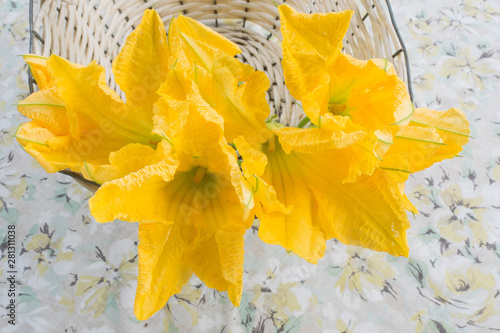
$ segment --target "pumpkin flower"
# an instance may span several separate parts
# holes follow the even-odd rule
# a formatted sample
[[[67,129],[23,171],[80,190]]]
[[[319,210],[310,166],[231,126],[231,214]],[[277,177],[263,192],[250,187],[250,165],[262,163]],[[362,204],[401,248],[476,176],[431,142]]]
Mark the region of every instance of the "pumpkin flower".
[[[223,137],[222,120],[201,97],[194,81],[186,98],[186,107],[183,116],[185,123],[170,139],[161,141],[156,151],[157,161],[123,177],[106,183],[101,186],[89,203],[92,214],[100,222],[108,222],[117,219],[132,222],[139,222],[139,273],[135,307],[137,319],[144,320],[163,307],[172,295],[178,293],[194,272],[209,287],[222,291],[227,290],[230,300],[238,307],[241,298],[243,265],[243,236],[254,217],[249,214],[253,204],[251,194],[241,174],[234,149],[229,146]],[[117,169],[124,169],[135,152],[131,151],[129,158],[119,152],[122,157],[113,159]],[[149,155],[150,163],[155,159]]]
[[[342,54],[339,49],[341,40],[348,25],[350,14],[341,13],[321,14],[300,14],[284,4],[280,8],[283,37],[284,66],[287,83],[295,97],[302,99],[306,114],[315,126],[310,128],[288,128],[276,123],[267,124],[274,133],[273,137],[259,145],[251,144],[243,137],[236,138],[235,144],[244,161],[242,165],[245,176],[254,189],[255,213],[261,221],[259,236],[264,242],[280,245],[313,263],[323,256],[326,240],[334,237],[346,244],[356,245],[398,256],[409,256],[406,232],[410,225],[405,210],[417,211],[404,194],[404,182],[410,173],[421,170],[435,162],[455,156],[467,141],[468,123],[462,113],[455,109],[445,114],[436,111],[413,109],[403,82],[396,76],[393,68],[384,61],[377,60],[364,62]],[[330,25],[317,23],[330,20]]]
[[[345,181],[352,182],[360,175],[373,173],[387,146],[384,142],[390,140],[393,134],[408,124],[413,108],[404,83],[397,76],[391,65],[385,60],[360,61],[340,52],[341,41],[349,25],[351,11],[325,14],[300,14],[290,7],[282,4],[280,10],[283,38],[283,64],[287,86],[295,98],[302,101],[305,114],[312,123],[320,129],[310,131],[327,142],[329,132],[333,141],[344,135],[338,125],[345,122],[347,128],[356,128],[358,139],[350,141],[351,149],[365,152],[359,155],[359,160],[351,160],[351,172]],[[320,20],[329,21],[329,25],[319,25]],[[310,58],[318,59],[309,63]]]
[[[17,131],[16,137],[26,151],[36,158],[47,171],[52,173],[68,168],[85,175],[86,164],[101,165],[109,163],[109,155],[130,143],[141,144],[155,148],[161,138],[152,134],[152,111],[153,105],[159,97],[156,92],[169,71],[170,53],[168,49],[165,30],[158,14],[152,10],[147,10],[137,28],[127,39],[120,53],[113,63],[114,76],[127,98],[127,103],[123,102],[115,92],[105,84],[105,69],[94,61],[87,66],[75,64],[55,55],[45,58],[31,55],[25,56],[40,90],[19,103],[18,110],[33,121],[21,125]]]
[[[326,239],[336,238],[343,243],[356,245],[379,251],[385,251],[396,256],[408,256],[408,247],[406,239],[406,231],[409,227],[405,209],[390,179],[379,170],[368,176],[360,176],[354,183],[343,182],[349,173],[349,165],[346,160],[352,152],[348,149],[323,149],[320,144],[305,152],[288,144],[290,132],[295,130],[294,137],[301,136],[303,141],[311,141],[301,129],[282,128],[274,124],[275,136],[258,148],[254,148],[242,138],[236,139],[236,146],[244,161],[242,166],[248,180],[254,188],[255,212],[260,221],[259,236],[266,243],[280,245],[314,264],[324,255]]]

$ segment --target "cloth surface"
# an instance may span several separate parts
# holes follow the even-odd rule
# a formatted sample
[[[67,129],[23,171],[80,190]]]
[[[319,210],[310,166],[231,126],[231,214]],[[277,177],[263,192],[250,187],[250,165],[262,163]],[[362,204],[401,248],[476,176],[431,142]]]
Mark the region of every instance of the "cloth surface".
[[[12,105],[28,95],[26,68],[20,55],[28,52],[28,1],[4,1],[0,2],[0,178],[0,332],[76,332],[80,333],[135,332],[484,332],[500,330],[500,114],[499,108],[500,42],[500,2],[495,0],[392,0],[392,6],[410,57],[416,106],[444,110],[453,107],[461,108],[469,119],[473,138],[458,158],[442,162],[411,176],[405,192],[421,213],[410,217],[412,226],[408,233],[410,259],[398,258],[329,240],[325,257],[315,266],[278,247],[265,244],[258,239],[256,225],[246,234],[243,299],[239,308],[233,308],[226,294],[207,288],[196,276],[160,311],[147,321],[139,322],[134,318],[133,305],[137,273],[137,224],[121,222],[97,224],[90,214],[87,201],[91,194],[68,177],[60,174],[48,174],[22,150],[12,136],[19,124],[25,120]],[[8,282],[8,225],[16,225],[16,326],[7,324]]]

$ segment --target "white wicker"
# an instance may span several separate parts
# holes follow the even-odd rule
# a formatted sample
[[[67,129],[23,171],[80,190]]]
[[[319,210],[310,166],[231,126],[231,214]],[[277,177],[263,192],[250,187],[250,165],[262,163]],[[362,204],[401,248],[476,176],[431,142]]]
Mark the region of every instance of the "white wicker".
[[[285,87],[281,61],[280,41],[281,37],[278,10],[273,0],[95,0],[42,0],[31,31],[34,38],[32,53],[48,57],[52,52],[70,60],[85,65],[95,59],[106,68],[107,78],[110,86],[122,95],[112,78],[111,63],[119,52],[124,40],[140,22],[144,10],[153,6],[163,19],[166,26],[174,15],[180,13],[204,22],[239,45],[243,51],[239,59],[266,73],[271,81],[271,85],[268,96],[272,114],[279,114],[281,123],[296,126],[303,114],[300,108],[294,101]],[[360,59],[385,58],[393,63],[399,76],[409,85],[409,75],[406,54],[398,33],[388,16],[393,14],[387,4],[379,0],[276,0],[278,4],[285,2],[303,13],[340,11],[346,9],[353,9],[355,13],[344,42],[344,51]]]

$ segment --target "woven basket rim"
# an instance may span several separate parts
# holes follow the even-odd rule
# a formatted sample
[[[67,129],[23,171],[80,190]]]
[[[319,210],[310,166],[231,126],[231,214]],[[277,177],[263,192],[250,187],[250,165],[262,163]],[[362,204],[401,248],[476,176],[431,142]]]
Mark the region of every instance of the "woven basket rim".
[[[395,57],[402,52],[405,60],[405,65],[407,80],[406,84],[411,101],[414,102],[414,98],[411,77],[410,61],[406,47],[400,31],[397,24],[390,0],[384,0],[385,4],[386,4],[391,23],[393,27],[401,47],[397,52],[392,55]],[[33,55],[34,49],[34,42],[35,38],[36,38],[43,43],[43,39],[34,29],[34,0],[29,0],[29,53]],[[30,94],[33,93],[35,81],[28,68],[27,72],[28,74],[28,81]]]
[[[398,28],[392,7],[389,0],[362,0],[358,4],[358,8],[361,2],[365,2],[363,4],[367,10],[366,14],[363,17],[359,16],[357,20],[358,24],[357,29],[364,25],[365,20],[368,16],[371,10],[372,15],[375,8],[375,3],[381,4],[381,2],[385,2],[387,11],[382,7],[384,14],[388,14],[390,21],[388,20],[386,15],[382,15],[381,22],[385,22],[386,29],[390,30],[389,26],[391,25],[394,30],[392,35],[393,47],[390,47],[392,55],[387,50],[383,53],[387,55],[391,55],[395,62],[397,58],[402,52],[404,61],[403,67],[401,67],[401,60],[398,60],[400,68],[404,71],[397,74],[402,78],[405,76],[406,86],[411,100],[413,103],[414,99],[411,79],[410,64],[407,50],[400,32]],[[34,49],[35,37],[41,44],[45,44],[43,37],[38,34],[34,27],[35,23],[34,6],[34,0],[29,0],[29,53],[34,54]],[[68,170],[64,170],[60,172],[69,176],[77,180],[82,186],[94,192],[99,186],[98,184],[83,178],[83,176]],[[36,83],[28,67],[28,79],[30,94],[34,92],[34,85]],[[188,0],[180,2],[180,5],[187,4],[193,5]],[[358,43],[355,39],[353,46],[350,46],[351,50]],[[218,21],[217,14],[215,17],[215,26],[217,26]],[[245,28],[246,14],[245,15],[242,28]],[[347,35],[346,38],[355,37],[353,32],[353,36]],[[44,1],[41,0],[40,6],[43,6]],[[371,8],[367,8],[366,2],[371,6]],[[384,32],[381,32],[381,38],[383,38]],[[385,39],[387,37],[387,31],[385,31]],[[62,0],[58,0],[62,3],[67,1]],[[274,33],[270,30],[270,36]],[[271,96],[269,96],[269,102],[271,102]],[[249,3],[252,1],[248,0],[245,2]],[[269,91],[274,87],[270,86]],[[282,0],[284,4],[287,0]],[[380,16],[376,14],[376,18]],[[396,39],[399,44],[397,46]],[[251,53],[250,57],[254,57]],[[217,3],[214,0],[214,5]],[[392,50],[397,50],[396,53]],[[146,0],[143,2],[147,3]],[[396,49],[400,46],[398,50]],[[362,23],[360,20],[361,17]]]

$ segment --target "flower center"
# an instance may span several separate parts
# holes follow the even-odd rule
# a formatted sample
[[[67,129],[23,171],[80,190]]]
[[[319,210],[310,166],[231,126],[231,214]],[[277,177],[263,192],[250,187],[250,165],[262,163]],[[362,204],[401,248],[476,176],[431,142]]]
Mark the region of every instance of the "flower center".
[[[347,104],[338,104],[330,102],[328,105],[328,112],[332,113],[333,115],[337,115],[346,116],[352,119],[352,117],[350,113],[351,108],[348,107]]]
[[[206,173],[207,169],[204,167],[198,167],[198,168],[195,174],[194,179],[195,183],[198,184],[199,184],[204,177]]]

